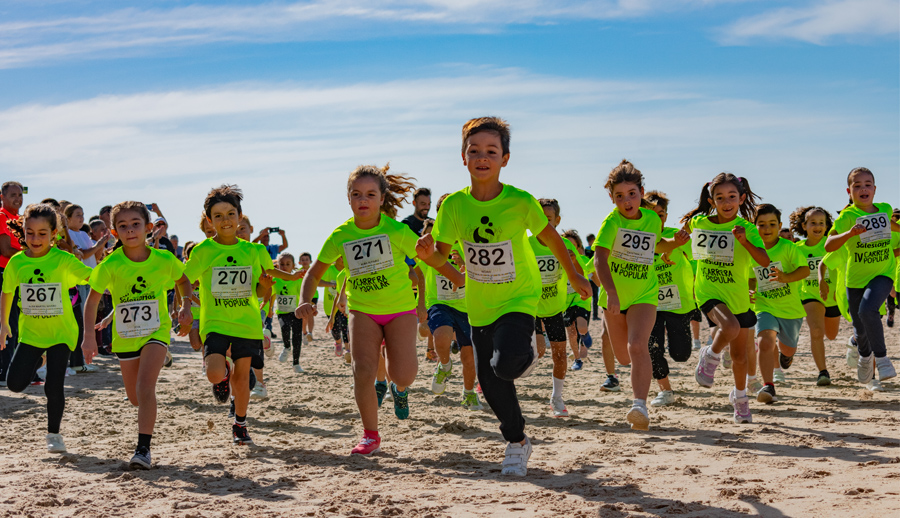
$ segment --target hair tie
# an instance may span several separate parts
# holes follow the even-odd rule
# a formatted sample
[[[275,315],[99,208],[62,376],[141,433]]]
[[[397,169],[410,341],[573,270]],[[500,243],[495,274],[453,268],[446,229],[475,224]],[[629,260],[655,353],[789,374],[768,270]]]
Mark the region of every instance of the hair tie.
[[[742,183],[746,183],[746,181],[744,177],[740,177],[739,179],[740,179]]]

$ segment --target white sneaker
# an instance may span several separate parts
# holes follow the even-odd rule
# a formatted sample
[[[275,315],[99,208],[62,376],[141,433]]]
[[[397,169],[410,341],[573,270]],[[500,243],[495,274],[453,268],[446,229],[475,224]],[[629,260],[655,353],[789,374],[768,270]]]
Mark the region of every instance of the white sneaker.
[[[695,351],[699,351],[702,347],[700,339],[697,339],[692,341],[692,350]]]
[[[261,383],[257,383],[250,393],[250,399],[264,399],[268,397],[267,390],[266,386],[262,385]]]
[[[55,433],[48,433],[46,436],[46,440],[48,452],[53,453],[61,453],[66,452],[66,448],[61,434]]]
[[[99,365],[91,364],[86,364],[79,367],[76,367],[75,370],[76,373],[95,373],[100,371]]]
[[[846,361],[848,367],[852,368],[856,368],[858,364],[859,355],[857,347],[853,343],[853,338],[851,337],[848,342],[847,346]]]
[[[874,355],[870,353],[870,355],[866,357],[859,357],[857,368],[858,380],[861,383],[867,383],[874,378],[875,366],[875,360]]]
[[[527,475],[527,463],[532,452],[532,446],[529,438],[526,437],[525,446],[518,443],[508,443],[505,453],[505,457],[502,463],[501,475],[519,476],[523,477]]]
[[[531,341],[531,345],[533,353],[533,361],[526,369],[520,377],[521,378],[527,377],[531,375],[537,366],[540,360],[540,358],[538,354],[537,343],[535,334],[532,334]],[[529,443],[529,453],[530,451],[530,441]]]
[[[311,338],[311,334],[310,334],[306,333],[308,334],[303,334],[302,341],[303,345],[308,345]]]
[[[778,367],[776,367],[773,372],[773,376],[774,382],[784,384],[786,381],[785,375],[782,369]]]
[[[892,378],[896,376],[896,371],[889,357],[885,356],[885,357],[875,359],[875,363],[877,368],[878,376],[878,380],[883,381]]]
[[[76,373],[76,372],[73,368],[69,367],[67,367],[66,370],[66,377],[70,376],[74,376]]]
[[[42,366],[36,370],[36,374],[41,378],[46,380],[47,374],[47,368],[45,364],[44,366]]]
[[[274,356],[274,348],[272,345],[271,333],[268,329],[264,329],[263,332],[264,335],[263,344],[264,353],[266,357],[270,357]]]
[[[279,356],[279,361],[283,363],[287,361],[290,357],[291,353],[291,349],[284,347],[282,351]]]
[[[669,390],[659,391],[657,396],[651,401],[651,406],[657,407],[666,406],[675,403],[675,396],[673,391]]]
[[[746,389],[747,394],[755,395],[763,388],[763,384],[761,382],[758,378],[753,378],[752,380],[748,379]]]
[[[305,371],[302,367],[302,366],[298,364],[293,366],[293,371],[296,373],[305,373]]]
[[[550,398],[550,405],[551,405],[554,417],[570,417],[566,407],[564,400],[560,397]]]
[[[452,371],[452,359],[451,361],[449,370],[444,371],[439,361],[436,367],[432,378],[431,391],[436,395],[443,394],[446,388],[447,380],[451,377]]]
[[[873,378],[865,385],[865,389],[871,392],[884,392],[884,389],[880,381],[874,378]]]
[[[633,430],[649,430],[649,421],[650,423],[648,412],[645,406],[632,406],[632,407],[626,416],[626,420],[630,423]]]
[[[727,348],[723,351],[722,362],[722,366],[727,369],[730,369],[732,366],[732,358],[730,354],[730,347],[725,347]]]

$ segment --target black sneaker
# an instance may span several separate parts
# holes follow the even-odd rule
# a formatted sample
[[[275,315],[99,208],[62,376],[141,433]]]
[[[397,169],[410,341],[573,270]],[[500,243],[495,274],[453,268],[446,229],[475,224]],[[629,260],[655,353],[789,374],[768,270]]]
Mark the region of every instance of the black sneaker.
[[[233,444],[238,445],[249,445],[254,444],[248,433],[246,425],[233,424]]]
[[[147,470],[151,468],[151,458],[150,449],[145,446],[138,446],[136,449],[134,454],[129,463],[129,466],[133,469],[143,469]]]
[[[451,347],[450,349],[452,354],[459,354],[461,348],[457,340],[452,340],[451,343]]]
[[[230,398],[230,380],[231,370],[228,364],[226,362],[226,377],[221,382],[213,384],[212,388],[215,399],[221,404],[224,404],[228,402]]]
[[[388,389],[387,381],[375,381],[375,388],[379,409],[382,405],[383,401]]]
[[[599,390],[604,391],[617,392],[621,391],[621,387],[619,386],[619,382],[615,375],[609,374],[608,373],[607,378],[601,386]]]
[[[793,356],[785,356],[783,353],[779,352],[779,362],[780,366],[783,370],[787,370],[792,364],[793,360]]]
[[[818,376],[817,382],[817,386],[826,386],[831,385],[831,381],[830,376],[827,370],[821,370]]]
[[[777,399],[774,385],[767,384],[757,393],[757,401],[763,403],[769,404],[777,401]]]
[[[235,415],[235,405],[233,397],[231,400],[229,413],[228,414],[228,418],[232,418],[233,419]]]

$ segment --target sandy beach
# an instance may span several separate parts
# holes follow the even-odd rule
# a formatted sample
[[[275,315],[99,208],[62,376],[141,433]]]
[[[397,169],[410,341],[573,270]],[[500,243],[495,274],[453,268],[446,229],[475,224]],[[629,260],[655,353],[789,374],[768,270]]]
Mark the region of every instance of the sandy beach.
[[[504,445],[490,410],[471,412],[460,407],[462,384],[459,364],[444,396],[429,392],[433,364],[424,360],[425,341],[419,341],[420,375],[411,391],[409,420],[397,421],[387,400],[381,414],[382,453],[367,459],[348,455],[362,431],[352,394],[350,369],[333,356],[332,341],[323,334],[324,319],[318,317],[315,342],[304,348],[301,362],[307,374],[294,374],[290,364],[267,358],[268,400],[251,401],[248,423],[255,447],[232,447],[228,407],[215,404],[208,381],[201,374],[201,359],[182,338],[172,343],[175,364],[161,373],[158,389],[159,415],[153,440],[153,470],[133,471],[126,466],[136,442],[136,410],[126,401],[116,359],[100,357],[101,372],[66,378],[67,407],[62,427],[68,454],[47,454],[44,442],[46,415],[42,387],[31,387],[22,395],[0,388],[0,412],[6,429],[0,445],[0,516],[68,517],[73,516],[181,517],[384,516],[441,517],[525,516],[610,517],[681,516],[685,517],[790,516],[897,516],[900,511],[900,385],[891,379],[880,394],[864,391],[843,359],[850,326],[844,324],[837,340],[826,343],[833,386],[817,387],[805,326],[798,355],[773,406],[752,402],[753,425],[734,425],[727,397],[731,374],[720,367],[714,389],[699,388],[693,379],[696,352],[688,363],[674,364],[671,379],[678,396],[676,405],[651,411],[651,431],[634,433],[623,420],[630,403],[629,368],[620,367],[623,393],[603,393],[598,389],[604,377],[598,350],[583,371],[567,374],[566,400],[571,417],[559,420],[550,414],[551,360],[545,357],[534,375],[517,383],[534,449],[526,479],[499,477]],[[900,335],[897,327],[887,330],[888,351],[896,360]]]

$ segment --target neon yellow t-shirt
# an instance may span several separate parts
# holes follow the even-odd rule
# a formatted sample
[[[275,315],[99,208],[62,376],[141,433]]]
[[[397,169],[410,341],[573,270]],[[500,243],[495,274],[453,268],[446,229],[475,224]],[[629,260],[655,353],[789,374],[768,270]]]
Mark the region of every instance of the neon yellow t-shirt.
[[[794,243],[789,240],[780,237],[773,247],[766,250],[771,262],[768,267],[761,267],[756,261],[751,259],[752,267],[750,273],[756,280],[755,313],[766,312],[776,317],[788,319],[804,318],[806,314],[801,302],[800,289],[803,281],[787,284],[774,281],[770,276],[772,268],[780,265],[780,270],[789,273],[808,263]]]
[[[835,287],[832,278],[834,273],[830,268],[826,268],[826,273],[825,280],[829,287],[828,298],[823,301],[820,295],[818,277],[818,268],[823,259],[826,254],[825,247],[826,237],[824,236],[816,246],[810,246],[805,239],[795,243],[802,256],[806,258],[807,263],[811,271],[810,276],[805,279],[801,282],[800,296],[802,301],[811,300],[816,300],[823,303],[827,307],[831,307],[836,305],[835,295]]]
[[[602,223],[593,246],[595,253],[604,248],[610,251],[608,261],[609,267],[619,300],[620,308],[624,310],[636,303],[645,303],[657,305],[658,286],[653,267],[655,245],[659,242],[662,229],[661,219],[652,209],[640,208],[640,218],[632,220],[626,218],[615,208]],[[598,304],[607,308],[607,293],[602,284],[599,289]]]
[[[833,288],[836,303],[843,317],[848,321],[852,321],[849,312],[849,303],[847,295],[845,280],[845,276],[848,251],[848,247],[841,247],[836,250],[825,254],[823,261],[829,269],[831,276],[832,283],[829,289],[829,296]]]
[[[845,208],[834,222],[832,234],[841,234],[851,229],[857,222],[858,218],[867,218],[863,223],[872,229],[861,235],[850,238],[844,245],[848,250],[848,261],[846,267],[846,284],[848,288],[864,288],[876,276],[882,275],[893,279],[895,272],[894,258],[891,246],[890,218],[892,211],[890,204],[886,203],[875,203],[876,213],[866,213],[854,205]],[[869,235],[879,239],[869,241]],[[887,229],[885,234],[885,225]]]
[[[453,284],[446,278],[441,275],[433,268],[421,261],[417,261],[417,265],[421,268],[425,276],[425,302],[426,308],[430,308],[436,304],[441,304],[457,310],[463,313],[467,313],[466,291],[466,287],[460,287],[455,291],[453,291]],[[463,254],[459,245],[454,245],[452,249],[458,252],[461,258]]]
[[[535,256],[528,242],[527,230],[537,236],[549,223],[536,199],[527,192],[504,183],[501,193],[492,200],[478,201],[470,194],[471,187],[467,187],[450,195],[444,200],[433,230],[434,240],[448,244],[461,243],[463,250],[463,258],[466,263],[466,300],[470,325],[480,327],[489,325],[505,314],[517,312],[535,316],[541,295],[541,281]]]
[[[566,308],[575,307],[580,307],[589,311],[591,310],[592,298],[582,299],[580,295],[576,292],[567,279],[566,283],[567,285]],[[578,260],[582,267],[585,279],[589,279],[591,274],[595,272],[593,258],[582,255],[578,255]]]
[[[328,268],[323,275],[321,280],[328,282],[336,282],[335,288],[329,287],[324,288],[324,298],[323,307],[326,314],[330,316],[337,293],[340,288],[340,283],[337,283],[338,269],[333,263]]]
[[[684,314],[696,309],[696,303],[693,291],[693,267],[689,257],[690,241],[669,253],[669,260],[675,264],[671,266],[662,260],[661,254],[654,254],[654,268],[656,272],[658,285],[658,311],[664,311],[675,314]],[[662,234],[662,238],[673,238],[679,229],[664,227]]]
[[[86,284],[92,270],[73,255],[57,248],[52,248],[41,258],[29,258],[24,251],[16,253],[9,261],[3,273],[2,293],[14,293],[16,289],[20,290],[19,342],[39,348],[48,348],[63,342],[73,351],[77,345],[78,329],[68,292],[75,285]]]
[[[291,281],[287,281],[276,278],[274,286],[276,307],[275,313],[279,315],[293,313],[299,304],[301,291],[302,279]]]
[[[406,256],[416,257],[415,248],[417,237],[408,226],[382,214],[378,225],[371,229],[359,229],[351,218],[335,230],[326,240],[318,256],[319,261],[330,264],[343,257],[345,268],[349,273],[346,290],[348,309],[370,314],[383,315],[405,312],[416,308],[415,296],[410,287],[409,268],[405,261]]]
[[[185,267],[185,274],[190,281],[200,280],[199,294],[202,301],[200,313],[200,333],[204,342],[209,333],[216,332],[227,336],[254,340],[263,338],[259,304],[256,294],[256,289],[260,276],[267,265],[263,260],[258,247],[246,241],[239,240],[233,245],[223,245],[209,238],[195,246]],[[270,265],[272,259],[266,254]]]
[[[130,260],[121,248],[108,255],[93,271],[90,277],[90,287],[101,294],[108,289],[112,295],[114,316],[112,326],[112,352],[120,353],[137,351],[151,339],[168,344],[172,327],[167,300],[167,291],[174,288],[176,281],[182,277],[185,267],[175,256],[166,250],[151,249],[148,259],[140,263]]]
[[[559,260],[555,257],[550,249],[540,242],[536,236],[529,236],[529,243],[535,255],[541,279],[542,293],[538,304],[536,316],[541,318],[550,317],[566,310],[566,285],[568,277]],[[566,249],[572,252],[577,258],[578,252],[574,245],[567,239],[562,239]]]
[[[695,258],[699,259],[699,266],[695,281],[695,292],[698,304],[702,306],[706,302],[713,299],[721,300],[735,316],[751,309],[748,286],[751,258],[749,251],[731,236],[731,230],[737,226],[745,227],[747,242],[761,248],[765,247],[754,224],[739,217],[727,223],[712,223],[707,215],[697,215],[688,223],[688,229],[692,236],[692,250]],[[729,255],[731,260],[726,260]]]
[[[895,265],[894,286],[896,291],[900,292],[900,260],[897,256],[892,254],[894,258]],[[891,246],[892,250],[897,250],[900,246],[900,232],[892,232]]]

